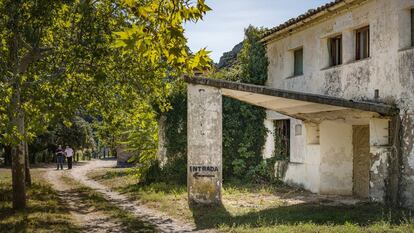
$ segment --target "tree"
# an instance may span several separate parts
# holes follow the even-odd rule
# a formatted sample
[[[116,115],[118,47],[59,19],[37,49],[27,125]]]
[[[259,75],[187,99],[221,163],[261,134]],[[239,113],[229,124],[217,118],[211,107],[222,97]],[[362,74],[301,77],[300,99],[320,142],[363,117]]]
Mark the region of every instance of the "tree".
[[[59,123],[56,126],[52,127],[54,130],[55,139],[55,143],[62,145],[62,146],[67,145],[71,146],[73,149],[88,148],[95,148],[95,141],[93,137],[93,132],[91,124],[81,117],[75,116],[72,121],[63,123]]]
[[[176,76],[196,69],[209,61],[205,49],[193,54],[188,52],[182,27],[182,23],[188,20],[198,21],[209,8],[201,0],[194,6],[187,1],[167,0],[154,1],[78,0],[71,1],[51,0],[24,1],[18,0],[1,0],[0,5],[0,65],[1,69],[0,76],[0,121],[1,143],[12,146],[13,207],[18,210],[26,207],[25,183],[26,172],[25,157],[25,144],[46,130],[50,122],[70,120],[81,111],[102,119],[105,123],[112,124],[111,118],[118,119],[124,114],[130,119],[118,127],[134,123],[133,116],[148,110],[149,103],[158,104],[162,109],[167,107],[164,94],[168,84],[163,78]],[[154,128],[143,125],[138,129],[151,135]],[[148,114],[144,119],[151,119]],[[115,42],[114,35],[118,38]]]
[[[27,75],[31,64],[41,59],[50,49],[41,46],[39,38],[42,33],[39,30],[38,24],[48,25],[48,20],[50,20],[49,7],[54,7],[55,2],[49,2],[45,8],[45,14],[37,17],[35,22],[29,25],[24,22],[31,20],[29,16],[38,14],[39,7],[38,2],[23,3],[22,1],[17,0],[13,1],[2,1],[0,6],[2,17],[1,22],[6,23],[2,25],[1,39],[2,47],[0,56],[2,57],[1,66],[3,69],[1,82],[4,89],[4,104],[2,108],[7,113],[2,117],[7,123],[3,139],[12,146],[12,170],[13,192],[13,207],[17,209],[25,208],[26,204],[26,199],[25,180],[29,181],[26,171],[26,160],[27,138],[25,118],[25,110],[28,106],[25,105],[24,96],[24,89],[27,82]]]

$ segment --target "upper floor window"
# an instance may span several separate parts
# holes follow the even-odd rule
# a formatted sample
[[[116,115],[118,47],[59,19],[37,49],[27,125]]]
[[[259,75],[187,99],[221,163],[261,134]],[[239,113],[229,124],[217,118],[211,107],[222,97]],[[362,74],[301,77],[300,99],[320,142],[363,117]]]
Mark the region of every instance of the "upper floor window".
[[[301,48],[294,51],[294,76],[303,75],[303,48]]]
[[[366,58],[368,58],[370,55],[370,30],[369,26],[356,30],[356,60],[360,60]]]
[[[329,46],[330,62],[330,66],[334,66],[342,64],[342,36],[337,36],[329,39]]]
[[[411,46],[414,46],[414,9],[411,9]]]

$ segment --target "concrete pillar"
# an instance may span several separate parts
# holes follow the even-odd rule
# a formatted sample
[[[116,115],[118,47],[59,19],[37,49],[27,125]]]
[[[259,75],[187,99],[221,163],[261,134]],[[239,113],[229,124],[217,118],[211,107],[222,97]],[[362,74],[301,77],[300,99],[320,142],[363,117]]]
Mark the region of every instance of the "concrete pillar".
[[[188,106],[187,113],[188,161],[187,178],[188,198],[190,203],[211,204],[217,204],[221,203],[222,169],[222,97],[221,90],[217,88],[207,86],[188,84]]]

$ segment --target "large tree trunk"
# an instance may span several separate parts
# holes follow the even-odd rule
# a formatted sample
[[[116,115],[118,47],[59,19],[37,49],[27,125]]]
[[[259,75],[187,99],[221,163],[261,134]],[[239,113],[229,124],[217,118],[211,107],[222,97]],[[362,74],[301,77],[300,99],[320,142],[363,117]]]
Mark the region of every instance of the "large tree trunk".
[[[9,51],[9,65],[12,69],[12,98],[10,103],[9,116],[13,132],[14,139],[12,143],[12,175],[13,197],[13,209],[22,209],[26,208],[26,196],[25,173],[25,143],[24,145],[25,137],[25,122],[21,99],[21,91],[22,78],[20,75],[20,62],[19,58],[20,42],[20,11],[22,4],[21,0],[11,1],[8,27],[11,31],[10,40],[8,41]]]
[[[31,178],[30,169],[29,154],[29,150],[27,140],[24,142],[25,148],[25,181],[26,185],[30,187],[32,182]]]
[[[24,209],[26,206],[26,201],[25,166],[25,145],[24,140],[20,139],[18,143],[12,146],[12,172],[13,194],[13,209]],[[12,114],[12,123],[15,128],[17,128],[17,132],[22,138],[25,134],[24,125],[24,117],[21,109],[20,108],[20,93],[17,89],[14,94],[12,100],[16,110],[15,114]]]
[[[11,147],[9,146],[5,146],[4,151],[5,152],[4,157],[4,165],[6,166],[10,166],[11,164]]]

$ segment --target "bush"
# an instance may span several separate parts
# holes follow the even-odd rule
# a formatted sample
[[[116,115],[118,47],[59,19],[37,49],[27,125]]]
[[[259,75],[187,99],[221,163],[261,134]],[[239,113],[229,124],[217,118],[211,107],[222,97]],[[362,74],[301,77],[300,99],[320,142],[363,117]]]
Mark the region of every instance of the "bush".
[[[178,184],[185,185],[187,178],[187,162],[185,157],[181,156],[182,157],[176,157],[169,161],[162,167],[161,166],[158,160],[154,161],[142,175],[140,179],[140,183],[148,184],[162,182],[169,184]]]

